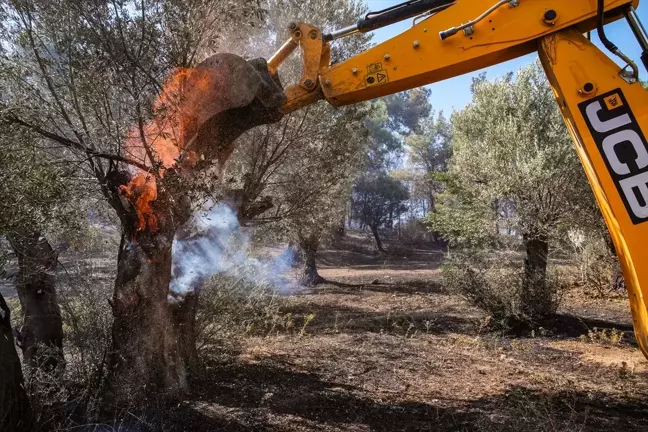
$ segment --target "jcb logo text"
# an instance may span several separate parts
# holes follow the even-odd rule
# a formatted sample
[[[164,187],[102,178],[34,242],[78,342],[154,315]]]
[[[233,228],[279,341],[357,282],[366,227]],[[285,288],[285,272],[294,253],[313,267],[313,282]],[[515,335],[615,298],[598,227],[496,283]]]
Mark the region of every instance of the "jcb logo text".
[[[637,224],[648,221],[648,146],[645,138],[621,90],[618,89],[580,104],[579,108],[587,123],[600,152],[604,159],[633,223]]]

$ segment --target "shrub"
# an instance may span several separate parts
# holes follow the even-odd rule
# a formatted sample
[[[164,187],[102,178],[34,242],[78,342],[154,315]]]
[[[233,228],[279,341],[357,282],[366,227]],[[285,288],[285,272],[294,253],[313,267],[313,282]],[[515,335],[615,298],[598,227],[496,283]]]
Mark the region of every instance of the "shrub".
[[[203,357],[217,353],[225,346],[245,335],[265,335],[276,332],[292,330],[293,326],[292,316],[281,311],[284,302],[276,289],[269,284],[257,281],[249,273],[237,275],[221,275],[215,276],[201,289],[196,321],[196,332],[198,353]]]
[[[548,272],[546,283],[542,285],[542,289],[549,290],[548,295],[535,295],[530,297],[524,294],[524,271],[521,264],[517,264],[512,257],[507,257],[503,254],[491,252],[488,257],[483,254],[472,252],[462,254],[453,253],[449,255],[443,268],[444,283],[448,291],[462,296],[489,315],[488,325],[499,330],[509,330],[521,324],[535,327],[539,318],[545,317],[554,313],[558,308],[563,285],[558,274],[553,270]],[[547,301],[538,301],[538,299],[547,299]]]
[[[55,370],[24,367],[25,377],[25,387],[31,402],[34,419],[40,430],[70,430],[89,419],[96,418],[99,412],[100,396],[105,382],[107,357],[111,342],[112,314],[107,300],[111,293],[112,277],[91,264],[79,264],[72,268],[66,269],[66,274],[58,278],[57,289],[60,308],[63,321],[65,365]],[[10,298],[13,324],[17,329],[21,326],[22,316],[18,297]]]
[[[67,364],[66,369],[66,381],[68,385],[75,387],[75,395],[83,404],[83,408],[91,412],[98,408],[96,404],[103,388],[106,373],[107,361],[112,339],[111,332],[113,318],[108,301],[110,294],[97,287],[91,287],[84,285],[77,288],[72,295],[63,296],[60,301],[64,327],[65,341],[64,346]]]
[[[624,288],[618,259],[615,254],[611,253],[610,248],[606,242],[605,238],[601,236],[586,236],[577,231],[573,231],[568,235],[573,251],[572,255],[575,263],[579,269],[580,282],[597,297],[605,297],[620,289]]]

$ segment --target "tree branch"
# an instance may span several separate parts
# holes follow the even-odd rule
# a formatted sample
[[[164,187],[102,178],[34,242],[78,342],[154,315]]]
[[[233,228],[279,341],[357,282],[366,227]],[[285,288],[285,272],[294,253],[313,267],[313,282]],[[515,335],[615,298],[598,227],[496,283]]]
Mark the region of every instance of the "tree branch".
[[[33,131],[44,137],[63,145],[63,146],[76,149],[83,152],[89,156],[94,157],[121,162],[134,166],[144,171],[149,171],[151,167],[148,167],[144,164],[129,158],[118,155],[100,152],[90,149],[79,143],[62,136],[53,133],[43,129],[38,126],[24,121],[14,116],[7,117],[7,119],[10,123],[14,123],[20,125]]]

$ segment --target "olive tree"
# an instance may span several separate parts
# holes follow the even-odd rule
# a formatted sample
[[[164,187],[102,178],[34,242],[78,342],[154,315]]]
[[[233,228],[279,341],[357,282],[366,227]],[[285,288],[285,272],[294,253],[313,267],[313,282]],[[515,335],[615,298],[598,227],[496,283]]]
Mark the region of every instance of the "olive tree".
[[[55,273],[57,266],[57,254],[45,236],[44,230],[52,225],[52,219],[59,213],[64,213],[62,202],[68,189],[64,179],[70,173],[60,166],[46,163],[43,152],[35,148],[33,135],[6,125],[0,132],[0,216],[0,234],[7,238],[18,261],[18,272],[15,278],[17,291],[21,306],[22,326],[16,334],[26,363],[33,367],[43,367],[53,371],[63,363],[63,334],[62,321],[55,284]]]
[[[23,352],[23,359],[30,367],[42,367],[51,371],[63,364],[63,334],[61,313],[58,305],[55,284],[56,254],[40,230],[50,225],[51,219],[58,211],[67,187],[64,182],[66,171],[60,167],[46,163],[41,152],[32,145],[34,138],[31,134],[5,124],[0,130],[0,235],[8,239],[18,260],[19,269],[15,277],[17,291],[21,306],[22,326],[12,330],[9,306],[0,295],[0,312],[1,342],[0,367],[3,378],[0,390],[0,427],[9,430],[28,430],[32,421],[30,408],[24,386],[20,360],[17,356],[14,341],[18,343]],[[4,273],[6,258],[3,249],[0,253],[0,274]]]
[[[343,217],[353,178],[363,165],[367,147],[367,120],[368,112],[366,104],[338,109],[321,102],[287,116],[279,123],[258,128],[243,136],[222,177],[223,187],[237,211],[241,224],[263,225],[263,234],[270,239],[286,241],[298,247],[304,265],[301,281],[306,284],[315,284],[323,280],[317,272],[316,253],[321,243]],[[267,57],[284,42],[288,35],[287,29],[290,21],[305,21],[327,31],[346,26],[366,12],[366,5],[354,0],[328,0],[323,3],[318,1],[271,0],[268,5],[268,16],[261,28],[244,44],[251,55]],[[355,35],[332,43],[332,58],[337,62],[369,47],[369,36]],[[301,71],[301,60],[296,54],[279,69],[282,82],[286,85],[297,80]],[[275,40],[274,46],[266,44],[268,39]]]
[[[564,233],[566,227],[577,226],[586,213],[591,213],[592,196],[569,135],[555,101],[553,93],[539,64],[535,63],[503,78],[492,81],[481,79],[474,83],[472,101],[466,108],[452,115],[453,151],[449,169],[449,191],[442,199],[438,214],[431,216],[431,226],[453,241],[475,242],[484,246],[506,235],[523,244],[525,253],[522,288],[523,312],[530,316],[546,315],[552,311],[551,290],[546,286],[549,249],[552,243]]]
[[[178,324],[168,299],[171,270],[171,246],[176,230],[190,217],[192,178],[179,179],[179,174],[170,170],[162,177],[159,170],[166,157],[150,145],[163,135],[149,136],[146,126],[165,115],[154,108],[154,101],[165,98],[164,87],[170,77],[178,77],[182,70],[196,65],[217,48],[222,32],[242,31],[263,14],[257,1],[244,2],[234,9],[229,1],[209,0],[92,1],[68,0],[60,2],[29,0],[1,0],[0,5],[0,94],[0,122],[33,134],[39,145],[47,150],[47,160],[53,163],[66,163],[96,180],[96,193],[108,203],[120,221],[122,232],[114,294],[111,303],[114,318],[109,373],[110,392],[116,399],[127,398],[143,403],[149,397],[180,392],[187,388],[187,376],[181,345],[192,342],[178,336]],[[202,165],[208,167],[213,163],[214,154],[207,154]]]

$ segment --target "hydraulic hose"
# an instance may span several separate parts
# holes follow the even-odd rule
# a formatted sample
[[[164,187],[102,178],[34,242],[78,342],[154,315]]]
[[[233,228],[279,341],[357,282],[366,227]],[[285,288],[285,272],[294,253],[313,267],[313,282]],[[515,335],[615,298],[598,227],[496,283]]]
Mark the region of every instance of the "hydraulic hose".
[[[611,52],[622,59],[624,61],[633,69],[633,78],[638,81],[639,77],[639,73],[637,65],[628,57],[618,49],[618,47],[607,38],[604,27],[605,1],[603,0],[597,0],[597,31],[600,39],[604,46]]]
[[[598,4],[597,13],[597,29],[599,37],[604,46],[610,51],[616,54],[619,52],[618,47],[608,39],[605,33],[604,26],[604,0],[597,0]]]
[[[329,41],[341,38],[358,32],[365,33],[384,27],[409,18],[415,17],[427,12],[433,11],[437,12],[453,5],[456,0],[409,0],[402,3],[377,11],[367,13],[365,17],[360,19],[355,25],[334,31],[324,36],[325,41]]]

